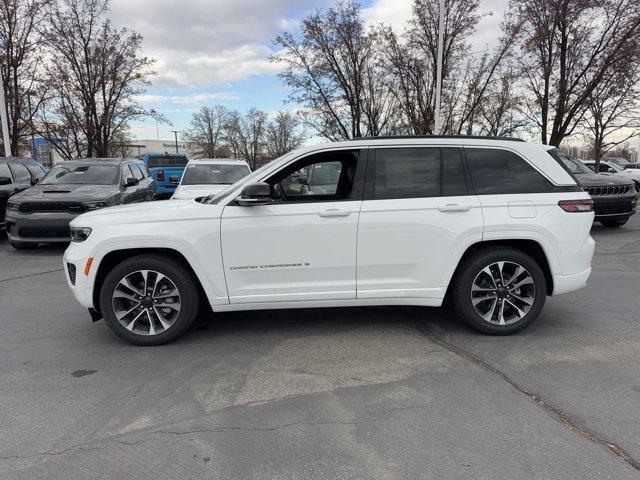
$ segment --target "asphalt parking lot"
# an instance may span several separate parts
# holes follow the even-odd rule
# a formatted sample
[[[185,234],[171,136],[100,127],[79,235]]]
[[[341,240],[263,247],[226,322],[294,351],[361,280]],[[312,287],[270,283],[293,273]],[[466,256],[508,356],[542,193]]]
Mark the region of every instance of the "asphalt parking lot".
[[[72,298],[61,269],[62,247],[45,247],[33,252],[17,252],[0,239],[0,477],[9,479],[80,478],[155,479],[196,478],[279,479],[302,478],[467,478],[471,479],[526,478],[626,479],[640,476],[640,218],[637,214],[625,227],[616,230],[592,229],[598,248],[589,286],[578,292],[549,300],[543,314],[528,330],[512,337],[486,337],[451,319],[440,309],[375,308],[249,312],[202,317],[184,339],[163,347],[145,348],[128,345],[114,337],[103,322],[92,324],[87,313]]]

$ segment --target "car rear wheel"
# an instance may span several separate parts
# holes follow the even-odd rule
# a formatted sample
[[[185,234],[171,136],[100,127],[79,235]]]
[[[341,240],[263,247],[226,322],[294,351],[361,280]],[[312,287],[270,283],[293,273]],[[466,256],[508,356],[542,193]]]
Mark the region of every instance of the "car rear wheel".
[[[19,250],[31,250],[37,248],[39,244],[38,243],[20,242],[10,242],[10,244],[14,249]]]
[[[545,303],[547,290],[544,272],[533,258],[519,250],[505,247],[483,249],[473,253],[466,258],[461,265],[454,281],[452,294],[453,306],[458,316],[472,327],[484,333],[496,335],[507,335],[521,331],[529,325],[538,317]]]
[[[609,228],[617,228],[621,227],[627,223],[628,219],[623,219],[625,220],[600,220],[600,222],[604,227]]]
[[[116,266],[107,276],[101,288],[100,297],[101,312],[112,331],[121,338],[136,345],[157,345],[169,342],[182,336],[193,322],[198,310],[199,296],[196,281],[188,270],[179,262],[167,256],[159,255],[140,255],[126,260]]]

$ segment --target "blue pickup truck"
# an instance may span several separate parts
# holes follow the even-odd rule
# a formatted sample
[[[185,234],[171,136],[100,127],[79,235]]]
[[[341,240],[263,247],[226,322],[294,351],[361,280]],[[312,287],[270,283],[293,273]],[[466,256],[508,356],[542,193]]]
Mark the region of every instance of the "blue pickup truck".
[[[175,154],[163,153],[148,153],[139,157],[147,166],[150,171],[156,187],[156,199],[163,199],[170,198],[174,192],[188,162],[188,158],[185,154],[173,153]],[[175,181],[177,176],[178,181]]]

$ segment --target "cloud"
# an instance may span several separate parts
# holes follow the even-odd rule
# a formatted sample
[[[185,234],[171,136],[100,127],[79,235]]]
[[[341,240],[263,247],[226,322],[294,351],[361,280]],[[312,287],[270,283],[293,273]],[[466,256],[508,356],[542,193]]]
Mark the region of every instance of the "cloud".
[[[402,31],[410,18],[412,13],[413,0],[378,0],[373,2],[371,6],[364,8],[362,12],[365,22],[370,25],[374,25],[379,23],[383,23],[392,27],[398,31]]]
[[[153,86],[176,86],[195,87],[243,80],[253,75],[272,74],[278,71],[278,66],[269,62],[272,42],[277,33],[295,28],[301,18],[317,7],[325,5],[329,0],[310,0],[303,2],[288,0],[218,0],[214,2],[203,0],[111,0],[110,16],[115,25],[128,27],[142,34],[144,53],[156,59],[155,71],[159,72]]]
[[[164,104],[183,105],[187,106],[204,104],[210,102],[217,102],[227,100],[236,100],[238,97],[235,92],[215,92],[211,93],[205,92],[197,92],[183,95],[176,95],[146,94],[139,95],[135,98],[140,104],[147,105],[153,105]]]

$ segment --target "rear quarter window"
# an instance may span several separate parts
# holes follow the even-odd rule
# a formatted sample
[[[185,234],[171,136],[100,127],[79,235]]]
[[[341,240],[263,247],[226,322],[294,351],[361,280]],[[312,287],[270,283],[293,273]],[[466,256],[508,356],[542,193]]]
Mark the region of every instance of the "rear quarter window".
[[[473,184],[476,194],[481,195],[531,193],[545,193],[553,191],[553,187],[549,181],[526,161],[516,154],[507,150],[480,148],[465,148],[466,155]]]

